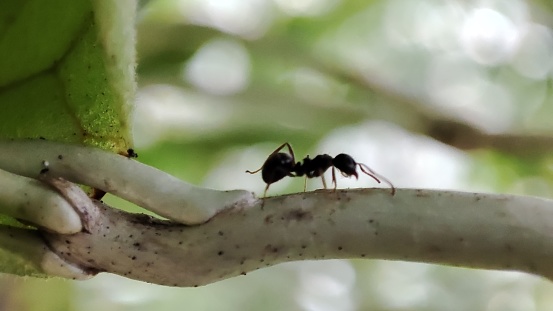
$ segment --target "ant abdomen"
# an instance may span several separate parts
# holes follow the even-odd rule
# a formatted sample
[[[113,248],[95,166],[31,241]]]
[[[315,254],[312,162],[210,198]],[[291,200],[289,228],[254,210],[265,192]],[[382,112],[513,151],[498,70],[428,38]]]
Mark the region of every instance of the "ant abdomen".
[[[285,153],[276,153],[269,157],[266,161],[263,166],[262,173],[262,178],[266,184],[270,184],[278,181],[282,179],[287,176],[292,176],[290,172],[291,172],[294,166],[294,159],[289,155]]]

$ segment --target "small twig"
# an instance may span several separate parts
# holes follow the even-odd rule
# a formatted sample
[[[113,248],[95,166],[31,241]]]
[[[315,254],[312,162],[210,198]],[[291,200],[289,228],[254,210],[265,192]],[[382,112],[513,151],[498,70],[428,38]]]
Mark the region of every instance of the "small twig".
[[[0,170],[0,213],[21,220],[31,223],[49,230],[64,234],[70,234],[78,232],[82,230],[82,223],[73,206],[57,193],[39,181]]]
[[[48,174],[61,177],[76,183],[87,185],[116,195],[164,217],[186,224],[197,224],[205,222],[218,213],[238,202],[251,202],[255,199],[252,193],[242,190],[220,191],[198,187],[187,183],[159,170],[123,156],[104,151],[96,148],[65,144],[40,140],[30,140],[28,141],[0,141],[0,168],[16,174],[33,178],[37,178],[44,169],[44,163],[48,162]]]

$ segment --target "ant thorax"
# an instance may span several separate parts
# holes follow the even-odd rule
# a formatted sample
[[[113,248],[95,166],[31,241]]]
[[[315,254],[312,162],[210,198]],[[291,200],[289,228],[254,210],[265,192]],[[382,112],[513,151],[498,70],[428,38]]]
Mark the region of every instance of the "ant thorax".
[[[322,155],[317,155],[314,159],[310,159],[308,155],[303,159],[303,163],[296,163],[294,168],[294,172],[297,176],[301,176],[305,175],[309,178],[318,177],[324,174],[325,171],[332,166],[332,159],[333,159],[330,155],[324,154]]]

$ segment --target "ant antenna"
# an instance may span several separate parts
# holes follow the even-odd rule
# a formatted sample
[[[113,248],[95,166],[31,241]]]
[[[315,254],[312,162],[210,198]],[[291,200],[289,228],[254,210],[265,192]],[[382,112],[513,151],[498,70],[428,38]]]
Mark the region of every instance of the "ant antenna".
[[[363,172],[367,175],[368,175],[374,179],[379,183],[381,183],[382,182],[378,179],[380,178],[381,179],[391,187],[391,191],[392,197],[395,193],[395,188],[393,184],[387,179],[381,175],[375,172],[366,165],[362,163],[357,163],[359,166],[362,172]],[[378,176],[379,178],[376,177]]]

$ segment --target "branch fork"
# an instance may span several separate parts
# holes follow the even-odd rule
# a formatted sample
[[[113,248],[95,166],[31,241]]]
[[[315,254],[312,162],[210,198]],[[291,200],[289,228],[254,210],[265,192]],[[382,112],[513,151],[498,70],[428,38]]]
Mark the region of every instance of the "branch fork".
[[[35,175],[40,171],[40,161],[49,161],[49,174],[90,186],[104,185],[103,190],[119,194],[133,202],[146,202],[146,208],[164,215],[177,215],[169,220],[162,220],[143,215],[126,213],[90,199],[74,184],[59,178],[48,178],[43,180],[55,188],[75,210],[84,230],[71,233],[48,230],[40,231],[40,235],[55,255],[81,271],[83,276],[105,271],[148,282],[172,286],[199,286],[286,261],[311,259],[352,258],[372,258],[413,261],[489,269],[526,271],[553,280],[553,201],[536,197],[408,189],[398,189],[393,197],[387,189],[360,189],[301,193],[258,200],[246,191],[224,192],[197,188],[180,181],[166,189],[155,186],[158,180],[173,181],[173,177],[133,160],[94,149],[50,143],[41,143],[52,150],[45,151],[31,159],[29,153],[22,151],[22,143],[0,143],[0,167],[24,176]],[[27,159],[7,162],[1,158],[7,151]],[[66,162],[60,163],[54,160],[61,151]],[[104,169],[101,163],[116,163]],[[137,175],[149,178],[136,179]],[[120,176],[127,172],[132,176]]]

